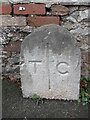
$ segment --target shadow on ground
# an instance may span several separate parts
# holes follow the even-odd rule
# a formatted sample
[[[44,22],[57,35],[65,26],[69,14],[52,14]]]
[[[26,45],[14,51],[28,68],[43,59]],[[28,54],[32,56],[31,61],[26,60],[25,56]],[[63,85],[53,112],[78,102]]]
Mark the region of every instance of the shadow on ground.
[[[3,99],[2,103],[2,107],[3,111],[2,110],[3,118],[88,118],[88,105],[84,106],[83,107],[80,103],[80,105],[78,105],[77,101],[68,101],[52,100],[44,100],[44,101],[43,105],[41,102],[39,105],[36,105],[32,99],[28,98],[30,99],[25,99],[22,97],[22,93],[20,88],[17,84],[12,82],[8,80],[3,80],[2,87],[3,85],[3,92],[2,92],[3,94],[2,99]]]

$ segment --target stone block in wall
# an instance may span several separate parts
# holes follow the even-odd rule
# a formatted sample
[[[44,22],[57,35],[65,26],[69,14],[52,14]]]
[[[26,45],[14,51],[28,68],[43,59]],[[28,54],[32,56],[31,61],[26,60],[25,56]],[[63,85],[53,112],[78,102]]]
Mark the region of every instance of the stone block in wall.
[[[26,17],[22,16],[15,16],[13,17],[9,15],[0,15],[0,26],[26,26]]]
[[[35,27],[30,26],[26,26],[19,31],[26,33],[30,33],[34,31],[35,29]]]
[[[82,27],[78,27],[78,28],[70,31],[73,35],[78,36],[86,36],[90,34],[90,28],[89,27],[85,27],[84,30]]]
[[[79,26],[78,22],[77,24],[73,23],[70,21],[63,22],[62,20],[61,25],[62,26],[69,30],[69,31],[73,29],[77,29]]]
[[[69,11],[70,14],[78,10],[79,9],[78,6],[70,6],[68,7]]]
[[[17,4],[19,5],[14,5],[14,14],[20,14],[24,15],[29,14],[43,14],[41,15],[45,14],[45,4]]]
[[[20,41],[16,41],[15,43],[15,41],[11,41],[4,49],[5,50],[8,52],[18,52],[16,53],[20,52],[21,42]]]
[[[51,8],[51,14],[55,15],[59,15],[63,16],[64,15],[68,15],[69,11],[70,10],[66,7],[61,5],[52,5]]]
[[[78,45],[79,46],[81,50],[88,51],[89,47],[89,37],[87,36],[79,36],[81,37],[77,37]]]
[[[17,4],[18,3],[31,3],[29,2],[41,3],[52,4],[57,3],[65,5],[89,5],[90,0],[9,0],[9,2]]]
[[[75,17],[71,16],[67,16],[66,21],[70,21],[70,22],[78,24],[76,23],[78,23]]]
[[[77,11],[75,11],[69,16],[73,17],[76,21],[78,21],[79,13],[78,9]]]
[[[87,52],[83,51],[82,54],[82,75],[87,76],[87,78],[90,74],[90,66],[89,68],[90,62],[90,52],[89,51]]]
[[[90,21],[90,9],[85,9],[87,10],[79,11],[78,23],[79,22],[80,22],[84,20],[86,20]]]
[[[0,4],[0,14],[11,14],[12,10],[11,4]]]
[[[31,16],[27,17],[27,19],[28,25],[32,26],[36,26],[36,27],[48,24],[59,24],[60,20],[58,16],[57,17],[55,16]]]

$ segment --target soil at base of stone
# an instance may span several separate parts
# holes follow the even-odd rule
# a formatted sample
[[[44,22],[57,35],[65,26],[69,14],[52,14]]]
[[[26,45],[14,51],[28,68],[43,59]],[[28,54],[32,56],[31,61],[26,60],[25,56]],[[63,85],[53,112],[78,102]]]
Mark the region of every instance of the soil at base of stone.
[[[40,103],[39,105],[36,105],[34,101],[33,102],[31,98],[26,99],[22,97],[22,93],[20,87],[20,86],[13,82],[9,80],[3,80],[2,85],[2,113],[3,119],[6,118],[23,118],[21,119],[28,118],[88,118],[88,105],[82,106],[82,104],[79,105],[77,101],[71,101],[55,100],[44,100],[44,103]]]

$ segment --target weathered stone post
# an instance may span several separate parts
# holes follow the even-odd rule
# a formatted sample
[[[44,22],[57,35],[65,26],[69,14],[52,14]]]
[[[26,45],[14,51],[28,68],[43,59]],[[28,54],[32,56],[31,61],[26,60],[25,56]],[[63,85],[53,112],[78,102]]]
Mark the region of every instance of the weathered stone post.
[[[79,47],[77,45],[76,39],[71,35],[69,31],[68,32],[65,28],[58,26],[60,25],[49,24],[51,25],[46,25],[39,28],[37,30],[26,37],[21,46],[21,65],[20,69],[21,75],[21,79],[22,87],[23,97],[32,97],[32,95],[36,94],[43,98],[52,99],[77,100],[79,97],[79,90],[81,70],[81,55]]]

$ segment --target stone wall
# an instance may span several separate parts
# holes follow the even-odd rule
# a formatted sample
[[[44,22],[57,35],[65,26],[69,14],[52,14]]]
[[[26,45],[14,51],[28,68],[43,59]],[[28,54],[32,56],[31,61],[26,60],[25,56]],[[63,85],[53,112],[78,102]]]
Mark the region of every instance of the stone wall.
[[[20,1],[21,0],[17,0],[15,3],[15,0],[10,0],[8,3],[7,0],[4,0],[0,5],[0,44],[2,44],[2,50],[3,48],[2,55],[2,73],[3,78],[9,77],[12,81],[13,79],[17,80],[20,79],[20,62],[19,64],[20,49],[21,43],[27,35],[34,31],[38,27],[42,25],[49,24],[60,24],[58,25],[63,26],[67,29],[76,37],[79,48],[80,47],[82,54],[82,75],[88,76],[89,74],[89,63],[90,53],[89,49],[90,29],[90,18],[89,14],[90,10],[90,6],[88,2],[85,2],[85,4],[81,3],[82,4],[76,4],[77,2],[73,4],[69,3],[64,5],[64,2],[60,2],[63,4],[58,3],[58,4],[53,3],[51,4],[46,4],[41,2],[37,3],[31,3],[32,1],[27,2],[24,4],[23,2],[19,3]]]

